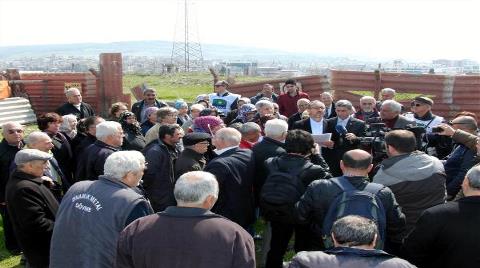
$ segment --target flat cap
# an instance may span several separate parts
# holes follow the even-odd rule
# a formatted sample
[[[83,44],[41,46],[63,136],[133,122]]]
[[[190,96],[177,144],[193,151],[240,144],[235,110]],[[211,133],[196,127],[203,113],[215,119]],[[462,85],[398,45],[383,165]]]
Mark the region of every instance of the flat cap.
[[[36,149],[23,149],[16,153],[14,161],[17,166],[28,162],[38,160],[42,160],[44,161],[52,159],[52,156],[49,154]]]
[[[425,96],[418,96],[414,98],[414,101],[420,103],[426,104],[431,106],[435,103],[434,102],[432,99]]]
[[[183,145],[186,146],[191,146],[201,142],[206,141],[211,139],[211,135],[207,133],[203,133],[196,132],[192,133],[189,133],[184,136],[182,140],[183,140]]]

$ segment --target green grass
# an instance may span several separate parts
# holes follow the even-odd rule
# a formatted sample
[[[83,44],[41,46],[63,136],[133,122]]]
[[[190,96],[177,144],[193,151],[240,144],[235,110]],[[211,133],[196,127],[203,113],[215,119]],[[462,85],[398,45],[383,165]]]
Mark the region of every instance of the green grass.
[[[412,100],[416,97],[422,95],[424,95],[430,98],[434,98],[436,96],[434,95],[427,95],[419,93],[403,93],[397,92],[395,96],[395,100],[400,101],[407,101]],[[355,90],[351,91],[347,91],[350,93],[355,94],[362,96],[374,96],[374,91],[364,90]]]
[[[208,72],[203,72],[199,73],[179,73],[159,75],[125,75],[123,78],[123,88],[125,93],[130,93],[130,89],[138,85],[145,83],[149,86],[155,88],[157,91],[157,95],[160,99],[172,101],[180,98],[190,102],[194,100],[199,95],[213,92],[213,76]],[[240,83],[264,81],[269,78],[261,77],[256,77],[240,76],[235,78],[236,83]],[[219,80],[226,80],[226,77],[220,76]]]
[[[0,217],[0,266],[1,268],[5,268],[22,267],[20,264],[20,256],[13,256],[6,250],[4,242],[3,233],[3,220],[1,216]]]

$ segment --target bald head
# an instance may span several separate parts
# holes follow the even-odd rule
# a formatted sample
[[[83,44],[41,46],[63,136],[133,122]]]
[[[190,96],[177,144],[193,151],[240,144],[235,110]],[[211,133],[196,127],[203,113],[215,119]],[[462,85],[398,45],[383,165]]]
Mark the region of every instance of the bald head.
[[[474,133],[477,130],[478,126],[476,121],[473,117],[469,116],[460,116],[452,120],[452,126],[456,129],[460,129],[466,131],[470,133]]]
[[[24,132],[24,128],[21,124],[14,122],[8,122],[2,125],[2,133],[5,140],[6,140],[8,144],[15,145],[19,144],[23,138]]]
[[[371,170],[372,166],[372,156],[368,152],[358,149],[348,151],[343,155],[341,163],[341,167],[344,174],[355,170],[356,175],[367,175],[370,170]]]

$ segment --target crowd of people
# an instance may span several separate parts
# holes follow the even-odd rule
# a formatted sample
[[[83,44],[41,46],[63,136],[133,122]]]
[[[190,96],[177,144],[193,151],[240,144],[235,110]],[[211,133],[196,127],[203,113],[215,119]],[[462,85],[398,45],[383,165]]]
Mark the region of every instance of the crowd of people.
[[[416,96],[408,109],[395,100],[395,89],[383,88],[380,101],[370,96],[360,97],[357,108],[349,100],[336,100],[329,91],[313,97],[301,91],[297,81],[290,79],[284,82],[282,94],[276,94],[273,85],[265,84],[257,95],[249,98],[230,92],[227,81],[216,81],[213,93],[198,96],[192,105],[181,99],[169,104],[157,98],[155,88],[145,88],[142,99],[129,107],[124,103],[114,103],[107,118],[100,117],[89,104],[83,102],[80,90],[72,87],[66,91],[67,102],[54,111],[38,116],[38,130],[25,137],[24,126],[11,121],[2,126],[3,139],[0,144],[0,211],[3,221],[5,246],[13,254],[21,254],[27,267],[283,267],[480,267],[480,261],[475,254],[480,248],[480,176],[480,143],[476,114],[462,111],[449,122],[433,113],[435,103],[427,96]],[[296,254],[289,263],[283,261],[293,237]],[[255,230],[257,221],[265,221],[265,230]]]

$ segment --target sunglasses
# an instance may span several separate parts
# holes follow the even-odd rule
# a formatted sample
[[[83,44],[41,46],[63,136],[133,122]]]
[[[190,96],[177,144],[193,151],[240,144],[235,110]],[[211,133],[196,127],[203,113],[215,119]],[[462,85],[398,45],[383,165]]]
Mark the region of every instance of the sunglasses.
[[[8,130],[8,134],[22,133],[25,131],[21,129],[10,129],[12,130]]]
[[[416,103],[412,103],[411,106],[413,107],[417,107],[422,106],[422,104]]]

